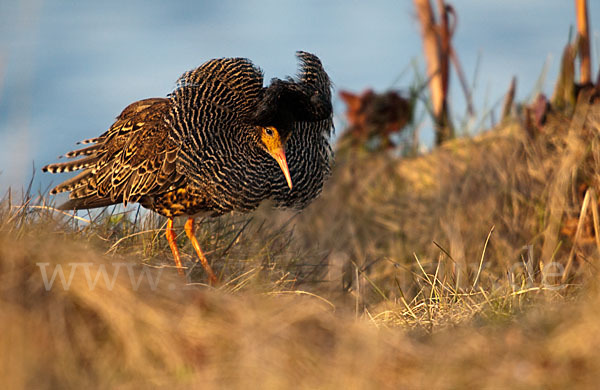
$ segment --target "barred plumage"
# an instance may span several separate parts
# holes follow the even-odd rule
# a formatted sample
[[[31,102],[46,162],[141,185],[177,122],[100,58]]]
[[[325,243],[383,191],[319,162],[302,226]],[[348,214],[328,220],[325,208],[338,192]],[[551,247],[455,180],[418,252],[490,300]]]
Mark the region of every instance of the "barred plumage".
[[[99,137],[80,142],[86,147],[64,154],[66,158],[81,157],[76,160],[47,165],[43,170],[55,173],[85,169],[80,174],[55,187],[50,193],[69,191],[70,200],[60,207],[64,209],[79,209],[101,207],[113,204],[137,202],[169,218],[167,233],[176,262],[180,268],[179,256],[172,236],[172,217],[189,215],[186,231],[194,244],[192,216],[203,211],[218,215],[231,211],[250,211],[266,199],[273,199],[277,206],[302,208],[319,194],[330,171],[332,156],[329,139],[333,128],[330,81],[319,59],[310,53],[296,52],[300,62],[300,72],[295,79],[273,79],[268,87],[263,87],[263,73],[245,58],[228,58],[212,60],[182,75],[177,82],[177,88],[166,98],[155,98],[138,101],[125,108],[110,129]],[[210,276],[214,277],[196,242],[194,245]]]

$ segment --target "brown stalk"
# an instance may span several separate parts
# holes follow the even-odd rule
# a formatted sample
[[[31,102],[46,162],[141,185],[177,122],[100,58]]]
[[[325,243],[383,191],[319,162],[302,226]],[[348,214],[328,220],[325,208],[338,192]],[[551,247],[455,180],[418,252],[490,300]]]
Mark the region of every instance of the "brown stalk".
[[[440,49],[439,56],[441,76],[441,82],[443,103],[444,105],[448,94],[449,74],[449,64],[450,42],[451,35],[449,30],[448,15],[446,11],[446,7],[443,0],[437,0],[438,15],[440,16],[440,23],[438,27],[439,31],[439,37]]]
[[[429,0],[414,0],[419,20],[421,24],[421,31],[423,39],[423,45],[427,68],[427,79],[430,80],[429,85],[431,92],[431,97],[434,115],[438,117],[441,113],[443,105],[443,92],[444,90],[442,77],[440,55],[440,46],[439,37],[436,31],[434,15]]]
[[[436,128],[436,144],[439,145],[453,136],[446,105],[449,75],[449,61],[451,49],[450,42],[451,35],[448,20],[448,11],[443,0],[437,0],[438,7],[441,21],[439,25],[436,22],[435,17],[429,0],[414,0],[415,5],[420,23],[423,42],[424,53],[427,65],[427,76],[431,93],[431,98]]]
[[[563,51],[560,70],[551,101],[553,106],[562,109],[575,106],[575,85],[574,85],[576,49],[573,44],[567,44]]]
[[[457,54],[453,47],[451,45],[450,50],[450,55],[453,65],[454,63],[454,68],[458,76],[464,94],[467,101],[467,110],[470,115],[474,115],[474,111],[471,92],[469,88],[467,80],[465,76]]]
[[[505,97],[503,105],[502,114],[501,120],[504,120],[510,116],[513,104],[516,91],[516,78],[517,77],[513,76],[509,89]]]
[[[575,0],[578,36],[578,45],[580,60],[580,84],[586,84],[591,82],[591,72],[590,49],[589,26],[587,7],[587,0]]]

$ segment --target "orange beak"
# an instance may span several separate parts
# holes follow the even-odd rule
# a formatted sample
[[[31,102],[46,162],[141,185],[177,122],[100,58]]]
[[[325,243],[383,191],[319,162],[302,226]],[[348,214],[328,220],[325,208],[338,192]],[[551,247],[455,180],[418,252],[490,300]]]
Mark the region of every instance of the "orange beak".
[[[280,167],[286,179],[289,188],[292,189],[292,182],[288,167],[286,158],[285,153],[283,148],[279,148],[274,150],[270,153],[272,157],[276,160]]]

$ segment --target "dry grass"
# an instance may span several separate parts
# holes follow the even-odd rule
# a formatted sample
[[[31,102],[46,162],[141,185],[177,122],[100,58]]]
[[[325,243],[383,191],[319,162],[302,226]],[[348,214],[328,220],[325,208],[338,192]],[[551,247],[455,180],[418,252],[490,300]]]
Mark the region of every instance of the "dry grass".
[[[587,235],[598,207],[596,202],[587,202],[587,217],[574,234],[563,235],[565,224],[582,209],[581,182],[597,188],[597,169],[600,158],[598,108],[581,103],[571,120],[552,113],[544,132],[532,140],[518,123],[507,124],[475,139],[457,140],[423,157],[402,160],[386,155],[340,156],[334,175],[321,198],[299,215],[262,208],[250,216],[233,216],[203,221],[198,231],[199,239],[224,283],[219,288],[206,288],[202,271],[194,268],[185,282],[172,270],[169,249],[161,235],[162,219],[135,210],[122,214],[78,215],[87,221],[71,218],[46,207],[41,199],[17,201],[8,197],[0,204],[0,380],[8,388],[156,387],[203,388],[457,388],[594,387],[599,370],[600,316],[595,309],[600,302],[596,269],[599,255],[596,237]],[[46,290],[41,267],[50,273],[61,265],[72,285],[64,290],[59,279]],[[116,277],[112,286],[100,276],[93,289],[89,285],[103,268]],[[192,248],[184,246],[186,265],[193,266]],[[558,272],[570,263],[569,274]],[[135,289],[131,277],[142,282]]]

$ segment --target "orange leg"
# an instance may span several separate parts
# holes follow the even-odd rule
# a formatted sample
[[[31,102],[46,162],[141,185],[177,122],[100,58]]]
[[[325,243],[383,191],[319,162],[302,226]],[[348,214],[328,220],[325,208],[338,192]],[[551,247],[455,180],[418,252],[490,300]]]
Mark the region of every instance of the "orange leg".
[[[185,224],[185,231],[193,246],[198,256],[203,267],[208,275],[210,284],[214,285],[217,281],[217,279],[204,254],[195,236],[195,230],[194,219],[189,217]]]
[[[183,276],[184,274],[180,257],[176,242],[176,237],[175,233],[173,229],[173,219],[169,218],[167,222],[166,232],[165,234],[167,239],[174,258],[175,263],[179,274]]]

